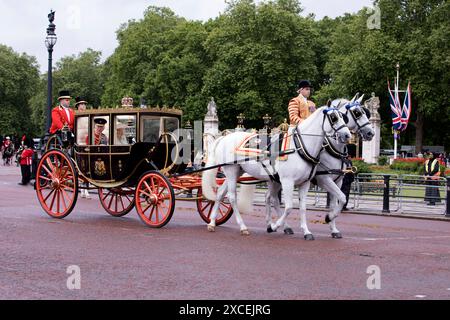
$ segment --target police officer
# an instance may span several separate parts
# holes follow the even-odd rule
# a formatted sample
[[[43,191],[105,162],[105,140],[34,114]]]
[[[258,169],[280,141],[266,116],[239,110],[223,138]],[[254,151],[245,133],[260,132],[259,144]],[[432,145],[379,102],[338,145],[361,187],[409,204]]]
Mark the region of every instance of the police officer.
[[[425,193],[425,201],[429,203],[426,204],[429,205],[434,206],[436,202],[440,203],[441,201],[440,197],[439,184],[440,168],[440,164],[438,159],[438,155],[435,153],[430,153],[430,157],[425,163],[425,177],[427,186]]]

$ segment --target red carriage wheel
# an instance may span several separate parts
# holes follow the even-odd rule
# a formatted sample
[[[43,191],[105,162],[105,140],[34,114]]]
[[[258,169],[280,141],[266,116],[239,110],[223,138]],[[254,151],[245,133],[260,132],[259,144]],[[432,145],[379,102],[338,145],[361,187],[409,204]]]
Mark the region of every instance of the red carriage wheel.
[[[61,150],[62,149],[62,145],[58,136],[57,135],[53,135],[48,139],[45,150],[46,151],[53,149]]]
[[[151,172],[142,176],[138,183],[135,193],[135,205],[139,216],[146,225],[153,228],[160,228],[166,225],[171,219],[175,206],[175,197],[173,189],[169,181],[161,174],[157,172]]]
[[[129,213],[133,208],[135,203],[134,199],[135,197],[135,193],[133,189],[129,188],[115,188],[107,189],[99,188],[98,193],[101,204],[106,211],[111,215],[115,217],[122,217]]]
[[[200,187],[197,192],[197,209],[201,217],[205,222],[209,224],[211,222],[210,217],[212,213],[212,210],[214,206],[214,201],[203,198],[202,194],[202,190]],[[218,214],[216,220],[216,227],[225,223],[229,220],[233,213],[233,209],[230,203],[224,199],[220,204]]]
[[[74,165],[70,157],[60,150],[51,150],[44,154],[39,163],[36,175],[36,192],[40,203],[45,212],[49,215],[54,218],[62,219],[71,213],[77,200],[78,192],[78,180]]]

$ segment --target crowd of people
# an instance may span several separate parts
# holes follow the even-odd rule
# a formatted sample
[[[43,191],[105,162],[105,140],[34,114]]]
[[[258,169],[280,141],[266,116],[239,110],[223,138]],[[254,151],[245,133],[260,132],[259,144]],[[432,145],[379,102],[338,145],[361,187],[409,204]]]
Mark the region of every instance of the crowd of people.
[[[15,164],[21,167],[22,180],[17,184],[25,186],[29,184],[31,180],[35,179],[35,175],[37,158],[37,154],[34,149],[34,144],[32,139],[25,135],[24,134],[20,140],[17,135],[0,136],[1,145],[0,152],[1,153],[4,166],[10,166]]]

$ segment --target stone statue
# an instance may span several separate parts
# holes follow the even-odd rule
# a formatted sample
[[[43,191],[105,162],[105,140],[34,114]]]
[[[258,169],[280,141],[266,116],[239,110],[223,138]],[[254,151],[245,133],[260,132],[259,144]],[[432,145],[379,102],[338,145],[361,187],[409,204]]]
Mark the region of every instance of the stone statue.
[[[55,11],[51,10],[51,11],[48,15],[48,19],[50,23],[53,23],[55,18]]]
[[[207,107],[208,111],[207,112],[207,116],[215,118],[217,118],[217,106],[214,100],[214,98],[211,98],[211,100],[208,105]]]
[[[375,93],[372,93],[371,98],[364,103],[365,107],[368,108],[371,113],[370,123],[373,127],[375,131],[375,137],[370,141],[363,141],[362,155],[364,159],[367,163],[377,163],[380,155],[381,133],[381,119],[380,115],[378,111],[380,107],[380,101],[379,97],[376,97]]]

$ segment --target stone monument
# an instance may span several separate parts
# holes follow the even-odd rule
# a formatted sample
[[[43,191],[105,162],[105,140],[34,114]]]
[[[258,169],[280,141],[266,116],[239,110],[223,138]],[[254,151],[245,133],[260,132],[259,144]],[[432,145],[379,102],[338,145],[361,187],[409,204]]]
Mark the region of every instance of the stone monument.
[[[206,115],[204,119],[204,133],[210,134],[215,136],[219,134],[219,120],[217,114],[217,106],[214,100],[214,98],[211,98],[211,100],[208,105],[207,108],[208,110]]]
[[[365,101],[365,107],[369,109],[371,113],[371,117],[370,122],[375,132],[375,137],[370,141],[363,141],[363,145],[362,156],[366,163],[377,163],[380,155],[381,131],[381,118],[378,110],[380,107],[380,99],[374,95],[376,94],[372,92],[372,96],[369,100]]]

